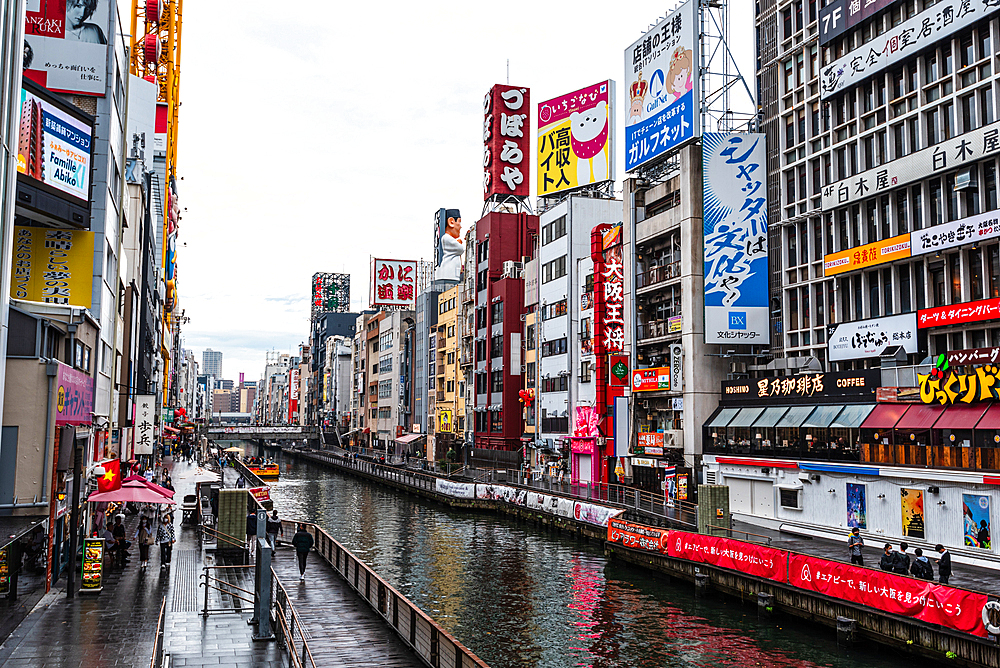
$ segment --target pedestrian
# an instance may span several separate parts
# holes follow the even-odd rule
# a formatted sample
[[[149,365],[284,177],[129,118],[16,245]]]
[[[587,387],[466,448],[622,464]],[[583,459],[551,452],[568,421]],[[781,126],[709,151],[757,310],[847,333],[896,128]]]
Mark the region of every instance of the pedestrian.
[[[862,555],[864,544],[863,538],[860,535],[860,531],[858,527],[854,527],[848,541],[848,547],[850,555],[850,563],[855,564],[860,566],[864,566]]]
[[[246,487],[246,483],[244,478],[241,476],[237,479],[236,487],[241,489]]]
[[[944,584],[949,584],[949,580],[952,573],[951,560],[950,552],[941,544],[936,544],[935,549],[940,555],[938,562],[939,583]]]
[[[272,548],[272,550],[276,550],[276,541],[279,534],[283,535],[283,529],[281,520],[279,518],[277,510],[273,510],[271,515],[266,522],[266,530],[268,541]]]
[[[248,550],[253,554],[253,542],[257,535],[257,517],[255,511],[250,510],[248,513],[246,520],[246,529]]]
[[[894,553],[895,561],[893,571],[895,574],[908,575],[910,571],[910,558],[907,553],[908,545],[906,542],[900,542],[900,550]]]
[[[924,556],[921,549],[917,548],[914,553],[915,557],[910,572],[913,577],[926,580],[933,581],[933,568],[928,558]]]
[[[306,566],[306,561],[308,554],[314,543],[312,535],[308,533],[305,524],[299,524],[298,530],[293,537],[291,541],[296,550],[300,575],[300,581],[304,581],[305,577],[304,573]]]
[[[129,557],[128,552],[131,542],[126,540],[126,532],[123,524],[124,514],[118,513],[115,518],[115,523],[111,532],[115,543],[114,547],[116,553],[118,564],[123,568],[127,565]]]
[[[171,491],[175,491],[173,484],[172,486],[172,481],[168,476],[164,481],[163,487]]]
[[[160,545],[161,563],[161,569],[165,569],[169,567],[171,560],[173,543],[175,542],[175,537],[174,528],[168,514],[165,514],[160,525],[157,529],[156,542]]]
[[[879,566],[882,571],[889,572],[893,571],[895,564],[895,554],[892,549],[892,545],[889,543],[884,544],[884,552],[880,560]]]
[[[134,537],[139,546],[140,564],[140,568],[145,569],[148,564],[150,546],[155,542],[155,537],[148,517],[141,517],[140,524]]]

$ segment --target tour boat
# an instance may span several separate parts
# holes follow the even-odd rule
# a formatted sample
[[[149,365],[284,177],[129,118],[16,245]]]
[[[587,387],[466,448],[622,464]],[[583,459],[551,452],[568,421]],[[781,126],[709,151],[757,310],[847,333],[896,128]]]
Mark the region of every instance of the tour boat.
[[[267,464],[252,466],[247,466],[248,470],[260,478],[275,478],[279,477],[279,465],[276,463],[269,463]]]

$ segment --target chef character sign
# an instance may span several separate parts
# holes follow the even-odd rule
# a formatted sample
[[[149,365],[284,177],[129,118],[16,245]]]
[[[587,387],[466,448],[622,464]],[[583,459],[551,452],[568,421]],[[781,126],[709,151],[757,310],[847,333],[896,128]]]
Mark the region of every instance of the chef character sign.
[[[438,239],[437,258],[437,264],[435,272],[435,280],[459,281],[462,268],[462,258],[464,251],[464,246],[461,238],[461,218],[459,209],[439,209],[437,217],[437,235]]]

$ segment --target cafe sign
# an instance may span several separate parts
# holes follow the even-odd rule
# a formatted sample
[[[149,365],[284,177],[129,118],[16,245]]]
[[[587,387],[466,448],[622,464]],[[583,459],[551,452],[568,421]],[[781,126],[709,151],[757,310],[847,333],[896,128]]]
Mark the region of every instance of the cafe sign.
[[[794,376],[774,376],[723,381],[721,404],[743,403],[785,405],[797,403],[814,403],[823,399],[874,399],[876,390],[881,384],[881,369],[866,369],[853,371],[826,373],[813,373]]]

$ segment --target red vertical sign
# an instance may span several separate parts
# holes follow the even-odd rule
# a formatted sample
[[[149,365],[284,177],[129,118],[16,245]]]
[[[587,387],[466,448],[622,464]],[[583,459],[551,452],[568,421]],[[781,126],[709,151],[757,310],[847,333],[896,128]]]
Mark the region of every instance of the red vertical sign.
[[[484,200],[496,196],[528,197],[530,184],[530,163],[532,154],[530,139],[530,122],[528,112],[530,108],[530,93],[529,88],[496,84],[487,94],[484,101],[484,125],[483,129],[484,147]]]

